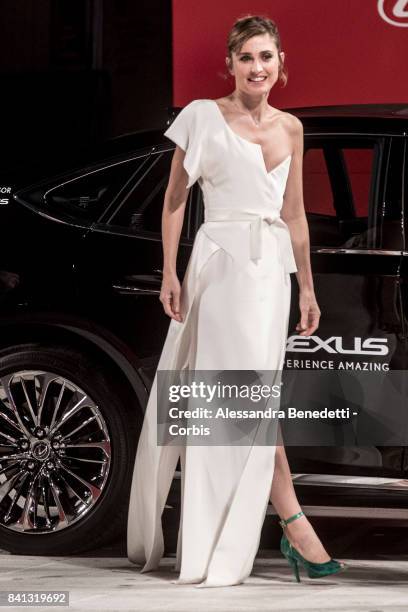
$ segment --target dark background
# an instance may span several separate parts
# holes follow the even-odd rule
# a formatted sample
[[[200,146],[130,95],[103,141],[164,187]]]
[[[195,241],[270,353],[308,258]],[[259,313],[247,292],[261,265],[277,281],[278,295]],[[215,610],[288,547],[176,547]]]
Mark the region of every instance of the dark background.
[[[65,150],[93,146],[105,139],[148,128],[163,128],[167,117],[167,108],[172,102],[172,23],[171,0],[0,0],[1,17],[0,58],[1,92],[0,130],[3,168],[21,161],[63,154]]]

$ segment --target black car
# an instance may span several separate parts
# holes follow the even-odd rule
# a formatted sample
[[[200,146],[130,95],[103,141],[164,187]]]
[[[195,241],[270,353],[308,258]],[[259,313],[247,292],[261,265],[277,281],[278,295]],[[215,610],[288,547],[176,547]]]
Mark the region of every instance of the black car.
[[[67,554],[97,547],[124,532],[134,457],[146,402],[170,320],[159,302],[162,260],[161,213],[174,145],[159,133],[118,139],[115,154],[25,187],[21,176],[0,185],[0,220],[2,232],[0,271],[0,548],[19,554]],[[294,332],[299,315],[296,280],[292,274],[292,306],[285,370],[324,369],[329,359],[335,365],[345,361],[386,370],[408,370],[407,311],[408,251],[406,241],[408,210],[407,186],[408,180],[408,104],[286,109],[300,118],[304,126],[304,198],[311,236],[311,258],[316,294],[322,315],[317,335],[305,339]],[[408,449],[404,446],[349,446],[287,446],[287,451],[299,500],[308,515],[373,517],[408,520],[408,488],[403,489],[408,470]],[[197,182],[190,190],[179,249],[178,276],[182,280],[197,229],[203,221],[203,194]],[[177,492],[178,471],[173,486]]]

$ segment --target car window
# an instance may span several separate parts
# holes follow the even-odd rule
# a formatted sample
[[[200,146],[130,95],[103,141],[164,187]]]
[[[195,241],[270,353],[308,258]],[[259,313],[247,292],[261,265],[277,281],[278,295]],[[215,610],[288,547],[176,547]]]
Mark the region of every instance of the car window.
[[[66,180],[46,191],[44,195],[44,202],[53,209],[79,219],[93,221],[97,220],[108,206],[119,196],[129,179],[136,173],[143,163],[143,157],[108,164],[94,169],[90,169],[81,176]]]
[[[322,140],[308,140],[306,136],[303,166],[303,185],[304,203],[309,225],[311,246],[321,247],[372,248],[375,238],[376,224],[374,210],[376,202],[377,169],[381,149],[380,143],[373,139],[361,140],[330,138]]]
[[[148,161],[143,167],[142,171],[135,176],[127,191],[124,195],[119,205],[105,221],[113,228],[124,229],[128,232],[136,234],[146,233],[151,234],[161,234],[161,220],[165,193],[169,179],[173,149],[150,155]],[[191,217],[193,208],[191,203],[196,191],[193,187],[190,191],[181,233],[181,237],[191,238],[193,221]]]

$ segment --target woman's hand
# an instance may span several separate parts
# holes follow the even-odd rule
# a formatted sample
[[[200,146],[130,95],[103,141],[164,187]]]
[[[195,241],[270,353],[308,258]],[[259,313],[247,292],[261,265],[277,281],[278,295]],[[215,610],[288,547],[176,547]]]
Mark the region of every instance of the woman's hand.
[[[314,292],[306,291],[301,291],[299,297],[299,305],[301,316],[300,322],[296,326],[296,330],[300,336],[311,336],[318,327],[321,313],[316,300]]]
[[[180,312],[180,302],[181,286],[176,274],[163,275],[163,278],[159,300],[162,302],[165,313],[172,318],[179,322],[182,322],[182,318]]]

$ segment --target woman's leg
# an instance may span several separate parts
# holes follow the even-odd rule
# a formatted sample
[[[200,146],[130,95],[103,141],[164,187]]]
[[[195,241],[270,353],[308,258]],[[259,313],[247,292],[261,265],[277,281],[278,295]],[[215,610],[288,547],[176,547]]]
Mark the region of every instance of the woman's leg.
[[[270,498],[273,505],[280,518],[286,519],[302,510],[297,499],[293,485],[290,471],[284,446],[281,446],[276,446],[275,466]],[[328,561],[330,557],[325,550],[311,524],[305,515],[285,526],[285,532],[289,541],[305,559],[312,562],[321,563]]]

